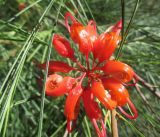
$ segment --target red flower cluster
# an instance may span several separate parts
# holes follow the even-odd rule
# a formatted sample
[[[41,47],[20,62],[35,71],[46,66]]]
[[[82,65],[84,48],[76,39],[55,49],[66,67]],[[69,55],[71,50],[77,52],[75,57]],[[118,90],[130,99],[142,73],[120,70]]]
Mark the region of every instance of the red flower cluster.
[[[98,137],[105,137],[106,133],[101,110],[97,101],[96,102],[96,98],[107,108],[105,109],[111,110],[118,107],[121,112],[131,119],[137,118],[138,114],[134,106],[129,97],[129,93],[125,87],[135,76],[135,74],[131,67],[119,61],[114,60],[110,60],[111,55],[112,55],[121,39],[120,34],[122,23],[121,19],[115,26],[112,26],[111,30],[98,35],[96,29],[96,24],[93,20],[89,21],[88,25],[84,26],[80,23],[68,12],[65,15],[65,21],[66,27],[70,34],[71,38],[79,47],[79,51],[84,55],[87,63],[83,65],[76,59],[74,51],[71,46],[69,42],[63,37],[57,34],[53,35],[53,46],[56,51],[62,56],[68,58],[77,64],[77,67],[74,68],[63,62],[57,61],[49,61],[49,75],[46,82],[46,95],[51,96],[61,96],[67,93],[67,97],[64,109],[64,114],[67,119],[67,128],[69,132],[71,132],[76,122],[80,108],[80,101],[83,100],[84,108],[88,117],[91,121],[96,130]],[[60,72],[67,73],[74,70],[74,71],[78,71],[81,75],[75,78],[68,76],[61,76],[55,72]],[[128,114],[122,108],[127,102],[134,114],[133,116]],[[46,63],[42,64],[38,64],[40,68],[45,69]],[[87,86],[83,86],[81,83],[85,81]],[[101,128],[99,128],[97,122],[99,121],[101,124]],[[69,25],[69,18],[72,23],[73,24]]]

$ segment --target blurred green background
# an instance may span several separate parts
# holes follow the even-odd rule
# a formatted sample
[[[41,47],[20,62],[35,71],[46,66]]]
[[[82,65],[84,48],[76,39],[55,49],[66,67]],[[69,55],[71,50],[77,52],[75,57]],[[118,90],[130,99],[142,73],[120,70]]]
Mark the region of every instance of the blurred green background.
[[[0,92],[0,137],[34,137],[38,135],[39,117],[41,110],[41,99],[42,87],[36,83],[41,74],[34,63],[45,61],[48,53],[48,47],[50,43],[51,32],[61,34],[70,40],[69,34],[64,26],[64,18],[63,16],[66,11],[69,11],[76,16],[78,20],[84,24],[87,24],[88,20],[92,19],[96,21],[99,33],[103,32],[110,26],[114,24],[121,19],[121,0],[36,0],[0,0],[0,83],[1,87]],[[133,67],[137,74],[141,76],[146,81],[152,85],[154,90],[149,90],[141,83],[137,84],[142,92],[137,92],[134,86],[129,89],[130,95],[139,113],[138,119],[133,121],[126,119],[118,118],[119,137],[160,137],[160,109],[159,104],[160,102],[158,94],[160,94],[158,91],[160,84],[160,4],[160,0],[140,0],[138,4],[138,9],[133,19],[130,30],[121,53],[119,59]],[[62,137],[65,131],[65,119],[63,112],[65,97],[54,98],[46,97],[44,104],[44,113],[42,137]],[[92,137],[96,137],[96,134],[83,109],[82,108],[77,123],[77,127],[74,132],[69,136],[74,137],[88,137],[91,131]],[[125,14],[124,18],[125,28],[126,29],[133,12],[137,0],[125,0]],[[63,59],[52,48],[51,59],[61,60]],[[110,118],[107,121],[107,132],[108,136],[111,136]],[[108,110],[103,109],[104,114],[106,114]],[[70,63],[68,59],[62,60]],[[50,10],[48,6],[52,6]],[[45,14],[42,13],[46,10]]]

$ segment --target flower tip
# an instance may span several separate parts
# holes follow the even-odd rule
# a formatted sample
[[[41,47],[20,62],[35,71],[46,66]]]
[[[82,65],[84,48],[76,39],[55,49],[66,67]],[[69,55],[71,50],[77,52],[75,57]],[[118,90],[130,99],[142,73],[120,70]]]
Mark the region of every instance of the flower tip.
[[[115,26],[119,29],[121,30],[122,28],[122,19],[118,21]]]
[[[119,34],[122,28],[122,19],[118,21],[112,29],[112,31],[117,32],[115,33]]]
[[[65,25],[68,31],[70,32],[70,26],[68,22],[68,18],[70,18],[73,24],[77,22],[73,15],[69,12],[66,12],[64,16],[65,20]]]

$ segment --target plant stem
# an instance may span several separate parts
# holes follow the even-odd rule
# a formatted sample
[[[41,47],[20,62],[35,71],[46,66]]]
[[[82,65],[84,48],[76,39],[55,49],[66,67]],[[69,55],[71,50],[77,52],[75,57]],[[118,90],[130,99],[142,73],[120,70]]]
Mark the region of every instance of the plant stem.
[[[44,104],[45,96],[45,83],[43,83],[42,93],[41,100],[41,106],[40,104],[41,108],[40,106],[41,110],[40,108],[40,114],[38,128],[38,135],[36,136],[41,137],[42,137],[43,123]],[[49,45],[47,51],[48,49],[47,61],[46,68],[44,76],[44,82],[46,82],[48,73],[49,62],[51,53],[52,41],[52,34],[51,32],[50,41],[50,47]],[[46,13],[50,10],[55,0],[54,0],[50,1],[50,2],[43,14],[42,17],[44,17]]]
[[[139,4],[139,1],[141,0],[137,0],[135,6],[131,17],[125,32],[123,32],[124,30],[124,28],[122,28],[122,33],[124,33],[123,37],[122,35],[122,40],[119,48],[116,56],[116,60],[118,60],[120,55],[122,51],[123,45],[126,39],[128,34],[131,27],[132,22],[138,8]],[[122,0],[122,8],[123,6],[122,11],[122,27],[124,27],[124,23],[123,25],[124,21],[124,16],[125,12],[124,14],[125,8],[124,10],[125,6],[124,8],[125,5],[124,0]]]
[[[139,82],[141,82],[145,88],[146,87],[149,91],[152,91],[150,92],[158,98],[160,98],[160,91],[157,89],[159,88],[157,88],[153,85],[152,85],[146,81],[141,77],[137,74],[135,74],[135,75]]]
[[[76,63],[80,68],[83,72],[84,71],[87,70],[85,68],[77,59],[73,58],[72,61]]]
[[[116,117],[116,110],[114,108],[111,112],[111,119],[112,133],[112,137],[119,137],[118,132],[117,121],[115,115]]]
[[[86,57],[87,69],[88,71],[90,69],[89,64],[89,55],[86,55]]]

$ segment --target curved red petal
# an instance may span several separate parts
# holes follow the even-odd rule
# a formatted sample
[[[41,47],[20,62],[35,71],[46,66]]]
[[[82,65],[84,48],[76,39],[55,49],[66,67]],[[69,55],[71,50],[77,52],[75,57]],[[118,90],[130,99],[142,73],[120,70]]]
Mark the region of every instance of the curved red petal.
[[[79,45],[79,51],[85,55],[89,55],[87,54],[91,51],[92,47],[92,44],[89,38],[89,34],[87,30],[86,32],[86,28],[79,23],[76,23],[71,26],[71,30],[70,34],[73,41]]]
[[[108,90],[110,94],[112,99],[116,101],[118,106],[122,106],[126,104],[129,97],[129,94],[126,88],[119,82],[113,79],[104,79],[102,80],[104,88]]]
[[[79,113],[80,105],[80,97],[82,93],[82,90],[81,85],[78,84],[78,85],[73,88],[69,93],[67,97],[65,105],[64,114],[68,120],[73,120],[77,119],[78,113]]]
[[[109,59],[112,55],[117,47],[118,44],[120,40],[121,39],[119,35],[118,35],[114,32],[111,32],[107,33],[105,37],[106,37],[105,40],[105,45],[103,47],[101,51],[101,54],[98,59],[99,59],[100,62],[102,62]]]
[[[70,35],[72,39],[75,43],[79,43],[80,41],[80,33],[83,29],[84,31],[84,26],[81,24],[77,22],[72,25],[71,26],[70,31],[71,29],[70,34]]]
[[[95,41],[96,41],[98,34],[97,36],[96,23],[92,20],[91,19],[86,27],[86,31],[87,31],[89,35],[88,38],[90,42],[92,44],[91,47],[93,51],[93,46]]]
[[[49,61],[49,67],[48,68],[49,72],[60,72],[67,73],[72,70],[74,70],[74,68],[70,66],[66,63],[59,61]],[[42,69],[46,69],[46,63],[42,63],[44,64],[38,64],[38,67]]]
[[[90,51],[91,52],[93,50],[94,42],[95,42],[97,38],[96,24],[92,19],[85,28],[79,32],[79,34],[80,38],[79,36],[79,42],[80,50],[83,54],[88,55]]]
[[[80,52],[84,54],[84,55],[88,55],[91,50],[92,50],[94,41],[97,39],[96,24],[95,22],[91,20],[86,27],[84,26],[80,23],[76,21],[77,22],[73,22],[73,23],[69,28],[71,37],[73,41],[79,45],[79,48]]]
[[[105,43],[105,39],[104,41],[105,37],[105,33],[102,34],[95,40],[92,52],[93,52],[94,58],[96,59],[101,55],[100,52],[102,49]]]
[[[104,33],[100,35],[98,39],[96,40],[94,44],[94,48],[93,52],[94,56],[95,59],[99,59],[100,62],[102,62],[109,59],[115,50],[120,40],[119,34],[118,36],[116,33],[117,32],[107,32],[109,33]]]
[[[112,78],[117,80],[123,83],[124,83],[128,82],[132,80],[134,75],[134,72],[132,68],[126,64],[119,61],[111,60],[113,61],[109,61],[105,64],[103,68],[102,68],[105,73],[106,74],[110,77],[112,77]]]
[[[83,91],[82,97],[84,105],[85,110],[87,115],[89,118],[90,119],[94,119],[92,118],[99,119],[102,117],[101,111],[99,107],[97,102],[94,101],[94,99],[93,94],[92,94],[90,89],[87,89]]]
[[[70,33],[70,27],[68,22],[68,18],[70,18],[72,22],[72,23],[76,23],[77,22],[73,15],[69,12],[66,12],[64,16],[65,20],[65,23],[66,27]]]
[[[92,84],[91,90],[94,96],[96,96],[101,103],[108,109],[111,110],[115,108],[117,104],[116,101],[115,101],[111,99],[111,95],[106,91],[105,90],[101,82],[99,81],[94,81]]]

